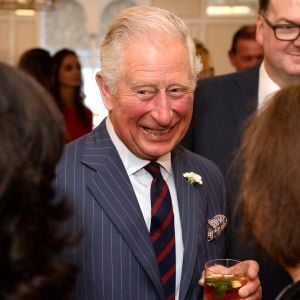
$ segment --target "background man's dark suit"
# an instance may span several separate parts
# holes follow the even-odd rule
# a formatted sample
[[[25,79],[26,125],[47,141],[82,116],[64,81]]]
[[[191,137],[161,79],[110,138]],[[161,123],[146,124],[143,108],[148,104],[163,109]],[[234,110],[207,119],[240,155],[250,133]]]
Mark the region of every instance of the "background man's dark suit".
[[[79,267],[78,283],[75,290],[75,300],[107,299],[126,300],[164,299],[158,266],[148,231],[132,185],[118,153],[111,140],[104,120],[95,130],[86,136],[68,145],[58,166],[56,185],[58,197],[66,197],[76,214],[72,220],[70,230],[77,233],[83,230],[83,240],[73,253],[66,254],[64,260],[75,262]],[[205,262],[210,259],[225,256],[225,234],[223,233],[211,241],[207,242],[207,221],[218,214],[225,214],[225,207],[223,177],[215,164],[189,151],[181,146],[177,146],[172,153],[172,166],[178,201],[184,246],[182,273],[179,299],[196,300],[201,299],[202,291],[198,283]],[[203,185],[195,184],[189,184],[182,174],[191,170],[203,177]]]
[[[235,201],[238,188],[239,177],[236,170],[230,168],[230,164],[239,147],[241,135],[246,122],[252,113],[257,109],[258,99],[258,88],[259,66],[256,66],[244,72],[238,72],[226,75],[205,79],[198,81],[197,87],[195,93],[193,119],[189,130],[182,143],[189,149],[212,160],[219,166],[225,177],[230,212],[232,212]],[[232,227],[232,231],[230,235],[230,247],[228,256],[239,259],[256,259],[259,263],[261,268],[260,275],[263,291],[263,299],[274,300],[279,291],[289,283],[290,279],[287,273],[281,268],[273,266],[265,261],[254,249],[250,250],[246,245],[241,246],[237,231],[238,229],[239,220],[235,219]]]

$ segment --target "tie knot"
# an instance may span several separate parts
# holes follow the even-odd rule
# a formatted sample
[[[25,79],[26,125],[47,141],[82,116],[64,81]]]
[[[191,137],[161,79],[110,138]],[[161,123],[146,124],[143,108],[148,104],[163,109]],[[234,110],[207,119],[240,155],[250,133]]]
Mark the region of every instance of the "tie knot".
[[[150,162],[149,164],[144,167],[153,177],[156,177],[161,176],[160,165],[156,162]]]

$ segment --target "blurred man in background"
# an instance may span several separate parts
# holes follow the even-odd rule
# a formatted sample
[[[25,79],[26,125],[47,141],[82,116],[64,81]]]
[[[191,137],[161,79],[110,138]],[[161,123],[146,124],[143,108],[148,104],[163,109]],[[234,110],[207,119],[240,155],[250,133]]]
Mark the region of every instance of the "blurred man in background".
[[[248,69],[261,62],[263,58],[263,48],[256,40],[256,25],[255,24],[251,25],[245,25],[239,28],[235,33],[233,37],[232,42],[231,48],[228,53],[229,58],[231,63],[236,70],[240,71]]]
[[[283,87],[300,81],[300,2],[292,0],[259,0],[259,15],[257,21],[257,42],[264,48],[264,57],[263,62],[245,71],[199,80],[195,93],[193,117],[191,125],[183,143],[189,149],[214,161],[220,168],[226,178],[227,197],[230,208],[229,212],[232,212],[235,205],[237,192],[239,188],[240,175],[237,170],[233,170],[232,163],[236,153],[240,146],[240,139],[248,119],[255,112],[267,101],[273,93]],[[250,257],[259,261],[264,300],[274,300],[276,296],[291,280],[288,275],[283,269],[268,262],[262,256],[257,247],[251,249],[240,243],[240,220],[233,217],[235,222],[230,235],[230,248],[229,257],[241,259]]]

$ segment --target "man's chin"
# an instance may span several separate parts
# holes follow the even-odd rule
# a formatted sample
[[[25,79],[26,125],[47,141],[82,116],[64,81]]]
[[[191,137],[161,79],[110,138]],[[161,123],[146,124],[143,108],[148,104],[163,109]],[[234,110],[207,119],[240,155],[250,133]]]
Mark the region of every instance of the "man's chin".
[[[158,145],[154,147],[150,148],[150,147],[146,149],[143,152],[144,159],[153,160],[155,160],[162,156],[167,154],[171,152],[174,147],[173,143],[171,148],[170,145],[166,146],[161,145],[161,146]]]

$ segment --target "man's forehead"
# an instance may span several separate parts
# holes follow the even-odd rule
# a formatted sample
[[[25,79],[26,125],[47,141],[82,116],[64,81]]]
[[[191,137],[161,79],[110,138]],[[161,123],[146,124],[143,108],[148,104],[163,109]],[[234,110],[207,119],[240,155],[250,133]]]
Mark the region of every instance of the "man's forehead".
[[[161,45],[157,46],[152,44],[144,45],[132,45],[126,48],[122,55],[123,55],[123,63],[124,69],[129,69],[133,72],[149,72],[149,73],[165,69],[170,72],[172,72],[188,68],[190,68],[191,64],[188,52],[184,47],[180,47],[180,44],[165,45],[167,46]]]
[[[285,1],[279,0],[270,0],[269,3],[268,7],[266,12],[274,12],[278,15],[282,16],[282,18],[288,17],[294,15],[296,16],[298,14],[299,16],[300,6],[300,0],[283,0]]]

